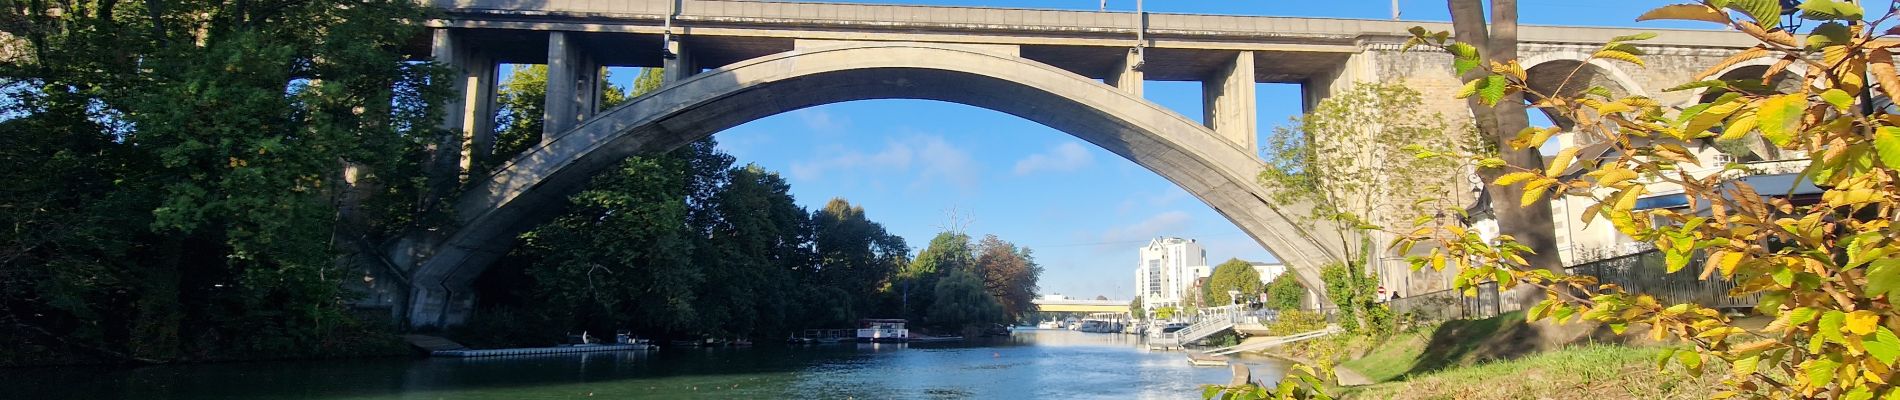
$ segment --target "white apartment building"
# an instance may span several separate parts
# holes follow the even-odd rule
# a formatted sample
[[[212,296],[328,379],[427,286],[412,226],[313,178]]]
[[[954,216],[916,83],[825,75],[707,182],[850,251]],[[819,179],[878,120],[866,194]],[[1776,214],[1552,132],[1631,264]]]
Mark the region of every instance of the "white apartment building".
[[[1194,240],[1171,237],[1158,237],[1139,249],[1139,262],[1135,271],[1135,281],[1136,295],[1146,308],[1180,307],[1193,288],[1196,280],[1210,276],[1211,271],[1207,264],[1206,250]]]

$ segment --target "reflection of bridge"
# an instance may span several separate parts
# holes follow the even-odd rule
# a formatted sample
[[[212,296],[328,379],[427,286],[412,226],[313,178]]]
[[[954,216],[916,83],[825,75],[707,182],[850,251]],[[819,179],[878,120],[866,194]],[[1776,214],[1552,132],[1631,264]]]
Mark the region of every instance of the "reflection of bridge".
[[[1092,300],[1070,299],[1037,299],[1031,302],[1036,306],[1037,311],[1046,312],[1114,313],[1128,313],[1130,309],[1130,302],[1121,300]]]
[[[1307,106],[1356,82],[1405,81],[1433,99],[1449,98],[1461,87],[1444,52],[1397,51],[1411,22],[1331,19],[1116,13],[947,7],[711,0],[417,0],[439,11],[425,23],[432,30],[407,49],[447,65],[454,76],[442,126],[461,137],[440,143],[464,158],[443,160],[437,168],[454,169],[483,164],[498,166],[490,175],[469,176],[469,188],[453,200],[453,221],[416,232],[388,249],[398,282],[412,282],[402,291],[380,289],[366,301],[391,305],[414,326],[453,325],[466,319],[475,302],[470,286],[489,264],[508,251],[518,233],[549,217],[587,178],[629,156],[664,152],[745,122],[801,108],[855,100],[901,98],[954,102],[1012,114],[1076,136],[1162,175],[1219,212],[1286,263],[1315,299],[1324,297],[1318,267],[1344,261],[1348,242],[1316,234],[1334,230],[1297,222],[1310,206],[1274,203],[1272,191],[1258,183],[1255,83],[1299,83]],[[1652,75],[1629,74],[1608,63],[1587,60],[1589,47],[1633,30],[1525,26],[1523,51],[1533,81],[1570,74],[1620,93],[1649,94],[1638,82],[1683,82],[1677,77],[1753,43],[1734,33],[1674,31],[1648,43]],[[509,160],[493,159],[496,75],[502,63],[548,65],[543,136],[538,145]],[[606,66],[665,67],[664,87],[612,110],[598,108],[599,72]],[[1201,82],[1203,103],[1199,122],[1145,99],[1142,87],[1146,80]],[[1463,115],[1463,102],[1440,101],[1442,115]],[[1690,94],[1654,94],[1672,105]],[[1595,66],[1571,73],[1580,63]]]

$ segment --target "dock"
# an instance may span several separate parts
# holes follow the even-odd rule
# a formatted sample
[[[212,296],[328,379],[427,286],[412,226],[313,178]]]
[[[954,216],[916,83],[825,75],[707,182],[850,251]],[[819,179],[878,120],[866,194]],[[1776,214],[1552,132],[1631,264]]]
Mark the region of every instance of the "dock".
[[[1188,353],[1187,357],[1190,364],[1196,366],[1227,366],[1229,363],[1229,357],[1225,356],[1200,353]]]
[[[478,349],[444,350],[430,352],[431,356],[442,357],[486,357],[573,353],[617,351],[629,351],[648,350],[654,347],[650,345],[640,344],[616,344],[612,345],[591,345],[498,349]]]

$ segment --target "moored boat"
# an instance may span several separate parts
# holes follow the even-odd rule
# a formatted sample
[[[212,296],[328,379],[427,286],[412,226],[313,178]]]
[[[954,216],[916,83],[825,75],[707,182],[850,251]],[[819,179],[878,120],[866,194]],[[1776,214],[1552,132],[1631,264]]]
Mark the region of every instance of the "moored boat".
[[[910,332],[905,326],[907,321],[903,319],[865,319],[860,321],[860,327],[857,331],[856,339],[860,342],[906,342],[910,337]]]

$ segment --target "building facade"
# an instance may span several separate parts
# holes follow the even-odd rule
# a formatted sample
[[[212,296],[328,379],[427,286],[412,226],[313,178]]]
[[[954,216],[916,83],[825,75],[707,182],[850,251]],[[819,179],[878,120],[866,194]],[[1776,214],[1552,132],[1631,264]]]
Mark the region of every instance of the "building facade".
[[[1139,249],[1139,259],[1135,273],[1136,296],[1141,299],[1143,305],[1151,309],[1163,307],[1181,307],[1193,289],[1196,279],[1208,277],[1211,271],[1207,264],[1206,250],[1194,240],[1172,237],[1158,237]]]

